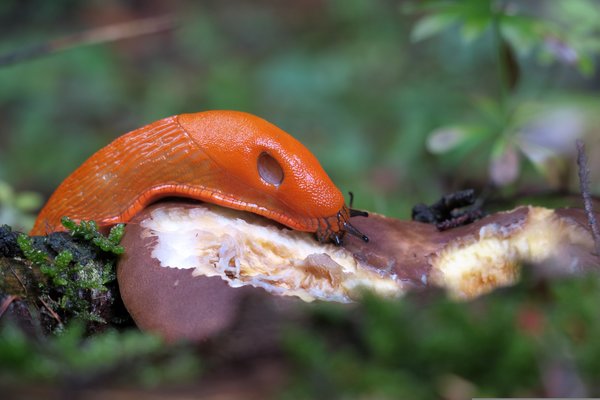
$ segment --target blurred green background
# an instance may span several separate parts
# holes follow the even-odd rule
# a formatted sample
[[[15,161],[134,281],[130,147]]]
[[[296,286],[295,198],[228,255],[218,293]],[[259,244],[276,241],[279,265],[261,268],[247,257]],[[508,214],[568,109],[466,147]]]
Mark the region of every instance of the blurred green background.
[[[0,221],[27,228],[41,203],[67,175],[95,151],[123,133],[172,114],[213,109],[237,109],[257,114],[294,135],[313,151],[342,192],[354,191],[357,207],[408,219],[412,204],[432,201],[448,191],[469,187],[504,195],[574,189],[574,139],[585,136],[591,159],[598,160],[599,80],[594,63],[600,50],[600,3],[591,0],[551,1],[403,1],[393,0],[197,1],[149,1],[3,0],[0,4],[0,55],[18,52],[52,39],[106,25],[171,14],[176,22],[175,30],[90,46],[84,46],[0,67]]]
[[[59,183],[91,154],[125,132],[169,115],[212,109],[237,109],[257,114],[296,136],[311,149],[343,192],[354,191],[356,207],[407,219],[415,202],[431,202],[449,191],[472,186],[500,204],[534,202],[555,205],[578,202],[574,141],[582,137],[587,144],[593,191],[600,191],[600,77],[597,71],[600,51],[600,2],[591,0],[548,1],[468,0],[449,1],[335,0],[254,1],[112,0],[1,0],[0,5],[0,58],[55,39],[95,28],[162,15],[172,15],[177,27],[169,31],[90,46],[82,46],[0,67],[0,222],[28,230],[38,209]],[[596,276],[549,284],[531,279],[471,303],[457,303],[440,296],[412,296],[389,303],[369,297],[352,312],[332,304],[319,304],[312,324],[292,328],[284,338],[293,373],[282,398],[467,398],[474,396],[598,395],[599,318],[597,310],[600,282]],[[0,362],[4,367],[4,381],[53,383],[106,385],[107,376],[118,384],[155,386],[170,380],[194,381],[211,364],[185,347],[172,349],[156,338],[132,330],[85,337],[82,326],[72,325],[62,334],[34,343],[9,326],[0,332]]]

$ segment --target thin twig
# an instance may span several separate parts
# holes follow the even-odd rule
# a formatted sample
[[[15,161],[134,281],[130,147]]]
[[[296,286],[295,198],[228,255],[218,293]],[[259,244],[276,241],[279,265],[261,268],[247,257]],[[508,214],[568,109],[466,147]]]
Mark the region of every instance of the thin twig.
[[[595,244],[596,255],[600,255],[600,230],[593,210],[592,197],[590,193],[590,187],[589,178],[590,172],[587,166],[587,157],[585,153],[585,144],[580,138],[576,142],[578,155],[577,160],[581,194],[583,199],[584,207],[592,233]]]
[[[9,268],[11,272],[17,280],[24,290],[27,297],[28,293],[27,287],[16,272],[14,270],[11,265]]]
[[[124,23],[115,24],[78,33],[53,40],[9,53],[4,55],[0,55],[0,66],[4,66],[20,62],[66,50],[75,47],[115,41],[133,37],[157,33],[169,30],[174,29],[176,24],[172,15],[163,15],[161,16],[136,20]]]
[[[41,302],[51,315],[58,323],[62,325],[62,322],[60,318],[56,312],[45,302],[41,296],[39,297],[38,298],[40,302]]]

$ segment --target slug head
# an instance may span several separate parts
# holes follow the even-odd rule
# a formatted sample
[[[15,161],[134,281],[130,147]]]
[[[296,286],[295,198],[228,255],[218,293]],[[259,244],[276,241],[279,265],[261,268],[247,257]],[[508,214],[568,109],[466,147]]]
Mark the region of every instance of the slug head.
[[[332,241],[339,244],[346,231],[351,231],[348,220],[350,216],[342,194],[327,175],[314,155],[296,139],[269,122],[250,114],[234,111],[210,111],[198,113],[178,115],[178,122],[181,127],[216,166],[222,173],[218,187],[212,188],[217,199],[235,198],[243,204],[240,208],[260,214],[297,230],[315,232],[319,241]]]

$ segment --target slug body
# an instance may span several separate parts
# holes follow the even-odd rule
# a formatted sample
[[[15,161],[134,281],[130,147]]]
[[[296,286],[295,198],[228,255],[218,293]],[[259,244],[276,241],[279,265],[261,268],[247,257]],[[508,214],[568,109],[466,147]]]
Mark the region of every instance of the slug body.
[[[343,195],[330,179],[312,153],[298,141],[284,131],[264,120],[250,114],[233,111],[209,111],[198,113],[177,115],[163,119],[123,135],[90,157],[59,186],[40,213],[31,234],[40,235],[63,230],[60,220],[64,215],[76,220],[95,220],[101,227],[128,221],[145,206],[162,197],[172,196],[192,198],[235,209],[249,211],[266,217],[299,231],[314,232],[320,241],[330,241],[339,244],[346,231],[354,233],[355,229],[349,224],[350,211],[345,204]]]

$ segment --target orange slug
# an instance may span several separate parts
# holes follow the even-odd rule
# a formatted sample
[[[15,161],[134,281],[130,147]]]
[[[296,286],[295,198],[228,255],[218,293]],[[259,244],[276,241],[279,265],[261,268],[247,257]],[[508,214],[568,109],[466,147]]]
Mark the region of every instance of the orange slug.
[[[76,220],[94,220],[102,227],[125,222],[151,202],[163,197],[172,196],[192,198],[235,209],[249,211],[266,217],[296,230],[315,233],[319,241],[340,244],[346,232],[368,241],[368,238],[350,224],[350,216],[367,214],[347,207],[341,192],[332,182],[313,154],[296,139],[272,124],[251,114],[234,111],[209,111],[171,116],[125,134],[94,154],[61,183],[39,214],[31,234],[38,235],[64,230],[60,221],[64,215]]]

